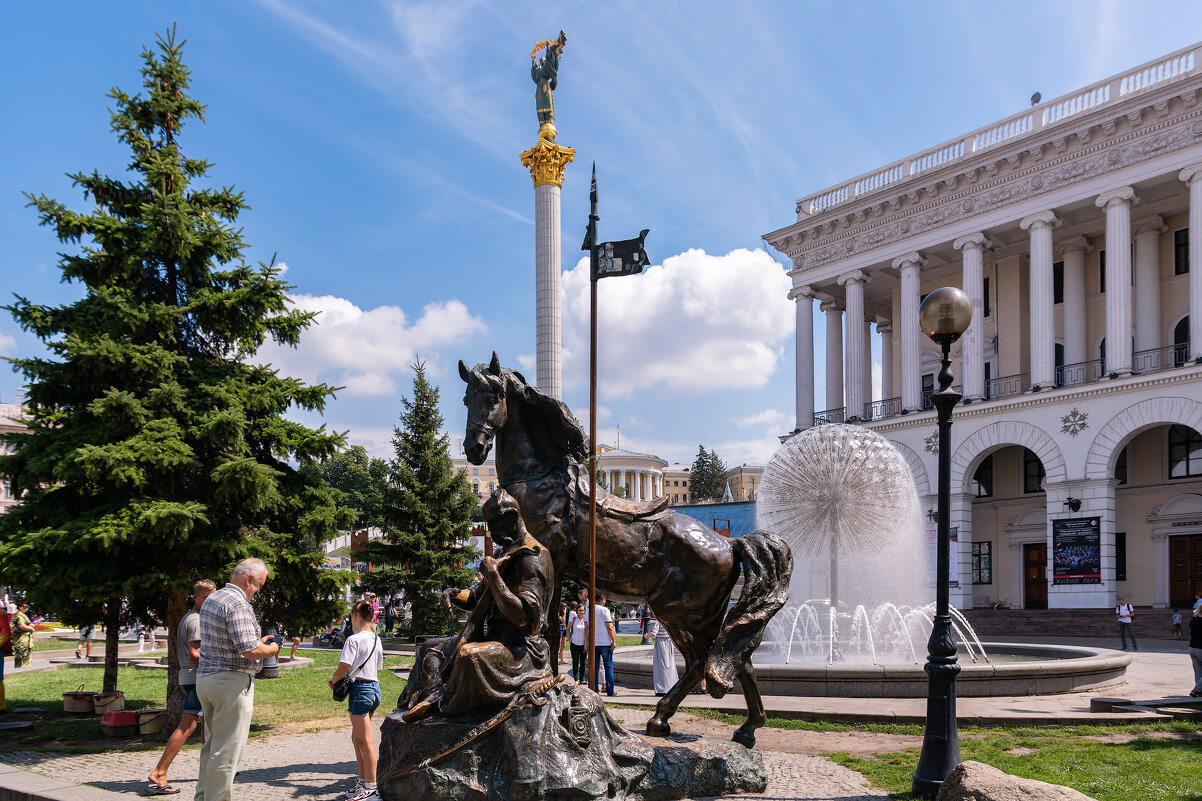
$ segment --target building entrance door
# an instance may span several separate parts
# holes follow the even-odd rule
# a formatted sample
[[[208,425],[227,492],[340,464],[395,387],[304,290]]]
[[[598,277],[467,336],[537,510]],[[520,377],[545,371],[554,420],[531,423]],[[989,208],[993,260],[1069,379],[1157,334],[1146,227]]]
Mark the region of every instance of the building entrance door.
[[[1178,608],[1189,609],[1193,606],[1196,592],[1202,590],[1202,535],[1170,536],[1170,606]]]
[[[1024,609],[1048,609],[1048,590],[1046,578],[1046,570],[1047,558],[1046,543],[1023,544],[1024,596]]]

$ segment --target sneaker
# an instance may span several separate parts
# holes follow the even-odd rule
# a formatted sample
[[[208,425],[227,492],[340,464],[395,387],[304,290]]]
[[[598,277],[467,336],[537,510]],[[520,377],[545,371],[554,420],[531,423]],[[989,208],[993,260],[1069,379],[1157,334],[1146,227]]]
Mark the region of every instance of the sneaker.
[[[364,788],[362,778],[356,777],[352,788],[346,793],[345,798],[349,801],[357,797],[361,793]]]
[[[74,657],[77,661],[82,659],[82,655],[81,650],[77,648],[75,651]]]
[[[348,796],[348,801],[381,801],[380,797],[378,793],[378,788],[374,787],[370,788],[360,785],[357,793],[352,796]]]

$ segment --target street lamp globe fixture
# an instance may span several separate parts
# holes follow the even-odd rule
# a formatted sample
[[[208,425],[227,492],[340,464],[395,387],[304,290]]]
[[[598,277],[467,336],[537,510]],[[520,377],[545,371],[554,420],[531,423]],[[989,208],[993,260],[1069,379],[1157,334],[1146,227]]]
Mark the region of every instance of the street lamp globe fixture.
[[[971,300],[966,293],[955,287],[942,287],[931,292],[922,302],[919,312],[919,324],[922,331],[932,340],[941,344],[945,341],[949,344],[956,341],[967,329],[971,323],[973,309]]]

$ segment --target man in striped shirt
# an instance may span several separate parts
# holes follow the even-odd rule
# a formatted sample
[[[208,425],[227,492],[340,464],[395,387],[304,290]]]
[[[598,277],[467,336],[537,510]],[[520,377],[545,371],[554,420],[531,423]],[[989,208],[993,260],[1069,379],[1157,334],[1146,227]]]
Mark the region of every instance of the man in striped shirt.
[[[200,609],[200,657],[197,669],[196,691],[201,703],[209,735],[201,749],[199,778],[195,795],[196,801],[231,801],[233,782],[248,735],[253,710],[254,678],[264,657],[278,654],[279,648],[271,636],[261,636],[258,623],[250,602],[267,580],[268,571],[263,561],[251,558],[239,563],[234,569],[229,583],[209,596]]]

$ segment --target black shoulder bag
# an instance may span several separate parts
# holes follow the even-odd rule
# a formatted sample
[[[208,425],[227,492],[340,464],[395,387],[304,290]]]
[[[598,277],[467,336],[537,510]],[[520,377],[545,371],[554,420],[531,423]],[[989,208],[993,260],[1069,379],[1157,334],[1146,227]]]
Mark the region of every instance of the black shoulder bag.
[[[333,700],[336,702],[341,702],[345,700],[348,695],[354,680],[353,673],[349,671],[346,675],[331,686]],[[379,645],[379,638],[377,634],[376,639],[376,643],[368,654],[353,671],[354,675],[362,670],[368,660],[374,657],[376,649]]]

